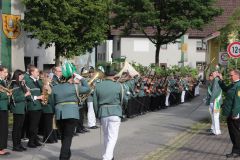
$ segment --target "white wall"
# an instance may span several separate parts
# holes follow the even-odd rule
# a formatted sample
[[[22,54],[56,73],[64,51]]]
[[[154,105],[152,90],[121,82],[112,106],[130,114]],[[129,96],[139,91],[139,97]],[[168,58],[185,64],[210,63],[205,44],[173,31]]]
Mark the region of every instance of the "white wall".
[[[44,46],[42,47],[38,47],[38,40],[34,39],[32,39],[25,37],[25,56],[30,57],[31,57],[31,63],[34,64],[34,58],[35,56],[38,57],[38,65],[37,67],[41,70],[43,70],[43,64],[55,64],[55,60],[54,62],[55,56],[55,47],[53,46],[46,49],[45,50]]]
[[[189,39],[187,40],[188,48],[188,62],[184,63],[186,65],[190,65],[188,66],[193,67],[195,68],[196,66],[196,62],[205,62],[206,50],[204,51],[197,51],[196,48],[197,41],[201,41],[201,39]]]
[[[16,39],[12,41],[12,67],[13,71],[17,69],[20,69],[25,70],[24,61],[24,56],[32,57],[31,58],[31,62],[33,65],[34,56],[38,56],[38,65],[37,67],[42,70],[43,70],[43,64],[53,64],[55,63],[54,58],[55,60],[55,48],[54,46],[47,49],[43,47],[39,48],[38,45],[38,40],[34,39],[31,39],[27,38],[25,31],[21,31],[21,35]],[[21,15],[21,19],[24,19],[24,6],[22,5],[22,1],[18,0],[11,0],[12,4],[11,13],[15,15]]]
[[[128,62],[132,62],[133,61],[141,64],[145,66],[147,66],[152,63],[155,63],[155,47],[147,38],[131,37],[122,37],[121,40],[121,48],[120,52],[114,50],[117,48],[113,46],[113,53],[118,57],[122,56],[126,56]],[[184,42],[187,43],[188,47],[187,53],[183,55],[187,57],[187,61],[183,63],[185,64],[183,65],[188,65],[195,68],[196,66],[196,62],[204,62],[205,60],[206,51],[197,51],[196,48],[197,41],[202,40],[200,39],[188,39],[188,35],[184,35]],[[178,65],[178,63],[181,59],[181,50],[178,43],[172,43],[167,45],[167,49],[165,49],[161,48],[159,56],[159,63],[167,63],[168,68],[169,66]],[[114,42],[117,38],[114,38],[113,45],[117,42]]]

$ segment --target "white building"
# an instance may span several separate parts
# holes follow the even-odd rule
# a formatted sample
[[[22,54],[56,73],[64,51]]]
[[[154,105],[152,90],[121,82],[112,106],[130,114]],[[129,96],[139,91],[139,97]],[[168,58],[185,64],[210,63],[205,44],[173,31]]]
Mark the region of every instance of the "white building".
[[[152,44],[148,38],[137,36],[121,37],[118,35],[114,35],[113,42],[113,58],[119,58],[123,56],[127,58],[127,61],[131,62],[135,62],[141,64],[145,66],[155,63],[155,51],[156,49],[153,43]],[[185,35],[184,36],[184,43],[187,44],[187,49],[185,54],[184,52],[184,65],[188,65],[188,66],[196,68],[199,64],[205,64],[206,47],[202,40],[202,38],[192,38],[188,36],[188,34],[187,34]],[[181,60],[181,43],[179,39],[178,42],[173,44],[173,43],[161,46],[159,57],[159,61],[160,65],[164,65],[168,67],[174,65],[178,65]]]

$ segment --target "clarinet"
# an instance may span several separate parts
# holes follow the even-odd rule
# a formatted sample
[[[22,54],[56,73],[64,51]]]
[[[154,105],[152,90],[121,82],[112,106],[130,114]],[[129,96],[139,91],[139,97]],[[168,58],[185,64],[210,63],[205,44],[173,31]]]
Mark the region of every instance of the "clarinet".
[[[26,85],[25,80],[22,80],[21,83],[21,88],[23,89],[24,93],[27,93],[29,91],[30,93],[30,88]],[[34,99],[32,95],[30,95],[31,99],[31,100],[35,105],[35,103]]]

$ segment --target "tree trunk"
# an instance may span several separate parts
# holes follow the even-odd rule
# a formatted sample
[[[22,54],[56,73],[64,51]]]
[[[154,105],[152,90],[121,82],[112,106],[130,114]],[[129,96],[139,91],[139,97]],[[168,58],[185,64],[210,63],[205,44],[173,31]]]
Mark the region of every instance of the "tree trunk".
[[[57,51],[55,54],[55,65],[57,66],[61,65],[60,62],[60,55]]]
[[[156,46],[155,59],[155,65],[158,66],[159,66],[159,57],[160,49],[161,45],[157,43],[155,46]]]
[[[57,44],[55,44],[55,65],[57,66],[61,65],[60,62],[60,57],[61,53],[60,55],[60,50]]]

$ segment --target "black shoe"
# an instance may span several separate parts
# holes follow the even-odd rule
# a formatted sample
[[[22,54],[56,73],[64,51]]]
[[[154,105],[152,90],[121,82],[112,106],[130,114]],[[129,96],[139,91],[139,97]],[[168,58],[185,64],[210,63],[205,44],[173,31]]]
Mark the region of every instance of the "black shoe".
[[[96,126],[91,126],[93,127],[89,127],[89,129],[98,129],[100,127]]]
[[[114,157],[111,159],[114,160]]]
[[[26,148],[21,145],[20,144],[20,148],[24,151],[28,150],[26,149],[28,148]]]
[[[50,144],[55,143],[53,140],[47,140],[46,143]]]
[[[84,132],[90,132],[88,129],[84,128],[81,130]]]
[[[18,152],[22,152],[23,150],[20,146],[16,146],[15,148],[14,146],[12,150]]]
[[[34,143],[36,146],[42,146],[42,144],[37,141]]]
[[[121,122],[124,122],[128,120],[127,118],[123,118],[122,117]]]
[[[74,132],[73,136],[79,136],[77,132]]]
[[[84,134],[86,132],[82,130],[77,130],[77,133]]]
[[[37,146],[33,143],[28,143],[27,147],[28,146],[30,148],[36,148]]]
[[[234,153],[229,153],[231,154],[226,154],[226,157],[229,158],[235,158],[240,157],[240,154]]]

